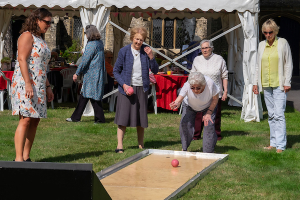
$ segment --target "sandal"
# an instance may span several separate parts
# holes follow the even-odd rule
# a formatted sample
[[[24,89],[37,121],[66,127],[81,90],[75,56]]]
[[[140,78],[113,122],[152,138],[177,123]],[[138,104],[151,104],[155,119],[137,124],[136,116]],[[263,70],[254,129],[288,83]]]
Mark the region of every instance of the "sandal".
[[[115,149],[115,152],[118,153],[124,153],[124,150],[122,149]]]

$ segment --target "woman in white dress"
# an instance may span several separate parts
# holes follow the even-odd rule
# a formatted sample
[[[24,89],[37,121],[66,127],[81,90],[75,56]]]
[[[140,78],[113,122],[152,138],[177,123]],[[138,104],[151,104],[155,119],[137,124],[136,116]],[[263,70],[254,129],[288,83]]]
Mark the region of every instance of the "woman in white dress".
[[[31,14],[26,20],[21,30],[21,35],[18,40],[17,62],[12,80],[12,115],[19,115],[19,123],[15,133],[15,137],[14,139],[15,143],[16,155],[15,161],[31,161],[30,154],[31,149],[35,136],[37,127],[41,118],[47,118],[47,108],[46,93],[48,98],[48,102],[52,101],[54,96],[46,75],[46,69],[51,56],[51,52],[43,38],[51,23],[52,14],[47,9],[39,8],[31,13]]]

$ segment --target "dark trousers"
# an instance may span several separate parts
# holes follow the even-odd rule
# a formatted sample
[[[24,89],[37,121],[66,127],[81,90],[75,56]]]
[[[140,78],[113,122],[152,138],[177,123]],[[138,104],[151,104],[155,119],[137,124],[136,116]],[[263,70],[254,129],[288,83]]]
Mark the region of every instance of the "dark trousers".
[[[205,115],[208,109],[207,107],[205,110],[200,111],[196,111],[191,108],[187,104],[183,103],[182,116],[180,123],[180,127],[179,128],[182,146],[182,150],[186,151],[190,144],[193,139],[195,123],[195,118],[198,112],[202,113],[202,115]],[[218,108],[215,108],[211,116],[211,118],[213,122],[209,121],[207,126],[204,127],[203,136],[203,152],[206,153],[213,153],[217,140],[217,136],[215,132],[215,128],[214,123],[215,122],[216,110]]]
[[[195,130],[193,139],[195,140],[199,140],[201,137],[201,133],[203,129],[204,123],[202,120],[203,117],[202,112],[198,112],[195,119]],[[222,104],[221,98],[219,98],[217,106],[216,116],[215,121],[215,130],[218,137],[221,137],[221,102]]]
[[[94,110],[94,116],[95,122],[100,122],[104,123],[105,121],[105,119],[102,105],[101,101],[97,101],[93,99],[88,98],[84,98],[81,94],[76,108],[71,117],[72,121],[80,121],[81,119],[81,117],[88,102],[90,99],[93,108]]]
[[[111,78],[108,74],[107,76],[108,82],[109,83],[105,84],[104,89],[104,94],[106,94],[112,91],[114,86],[114,78]],[[103,103],[108,103],[108,97],[104,99],[103,98]]]

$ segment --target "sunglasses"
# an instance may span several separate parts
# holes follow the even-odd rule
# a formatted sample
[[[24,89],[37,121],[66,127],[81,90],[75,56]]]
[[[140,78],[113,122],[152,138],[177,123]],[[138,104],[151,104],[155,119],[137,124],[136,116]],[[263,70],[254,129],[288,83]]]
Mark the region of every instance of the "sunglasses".
[[[191,90],[201,90],[201,87],[190,87]]]
[[[44,22],[48,25],[51,25],[52,21],[48,21],[43,19],[40,20]]]
[[[263,32],[265,36],[266,35],[269,34],[270,35],[274,32],[272,31],[268,32]]]

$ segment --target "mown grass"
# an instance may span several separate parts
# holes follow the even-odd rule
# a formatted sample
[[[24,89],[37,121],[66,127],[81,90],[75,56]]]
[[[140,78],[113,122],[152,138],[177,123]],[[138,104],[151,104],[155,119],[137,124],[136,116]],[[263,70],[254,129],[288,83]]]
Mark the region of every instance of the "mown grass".
[[[222,118],[222,134],[225,138],[218,142],[215,151],[219,153],[229,154],[229,159],[206,176],[192,189],[181,198],[182,200],[189,199],[300,199],[300,134],[299,121],[300,113],[289,106],[286,112],[288,148],[282,154],[278,154],[274,151],[263,151],[263,146],[269,145],[269,129],[266,112],[264,112],[264,120],[259,123],[254,122],[246,123],[240,120],[241,109],[227,106],[223,103]],[[93,124],[93,117],[83,117],[81,123],[68,123],[64,120],[71,115],[76,104],[69,103],[67,104],[57,104],[54,110],[48,108],[48,118],[40,121],[31,155],[32,160],[42,162],[93,163],[94,172],[97,172],[141,151],[137,147],[136,128],[128,128],[124,140],[125,153],[117,155],[114,151],[117,143],[116,138],[117,127],[113,122],[115,113],[105,113],[107,124]],[[145,148],[181,150],[179,131],[180,116],[175,113],[160,113],[157,115],[149,114],[149,126],[145,131]],[[15,156],[13,136],[18,123],[18,117],[12,116],[10,111],[0,112],[0,160],[13,160]],[[202,140],[192,142],[189,151],[202,151]]]

